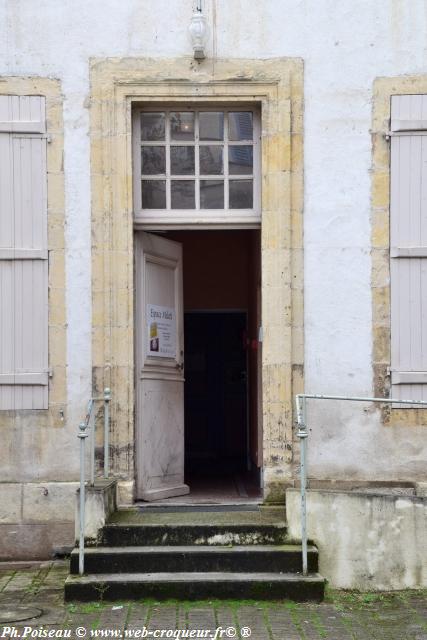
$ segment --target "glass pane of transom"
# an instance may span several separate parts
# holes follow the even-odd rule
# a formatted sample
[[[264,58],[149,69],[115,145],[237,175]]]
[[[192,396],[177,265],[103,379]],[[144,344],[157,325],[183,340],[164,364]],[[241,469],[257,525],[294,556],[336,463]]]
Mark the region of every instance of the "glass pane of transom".
[[[195,152],[193,146],[171,146],[170,158],[171,160],[171,175],[194,175],[195,169]]]
[[[224,209],[224,180],[200,180],[200,209]]]
[[[156,141],[165,139],[165,114],[159,112],[151,113],[141,112],[141,140],[146,141]]]
[[[224,137],[224,112],[200,112],[199,117],[199,134],[200,140],[217,140],[221,141]]]
[[[229,128],[228,135],[229,139],[233,141],[246,140],[253,140],[253,131],[252,112],[230,112],[228,115],[228,124]]]
[[[141,190],[142,200],[142,209],[166,209],[166,180],[142,180]]]
[[[141,173],[144,175],[152,175],[165,174],[166,170],[165,150],[165,146],[143,146],[141,149]]]
[[[199,147],[200,171],[200,175],[217,175],[223,173],[223,146],[204,145]]]
[[[195,180],[171,180],[171,209],[195,209]]]
[[[229,209],[253,209],[253,180],[229,180]]]
[[[229,145],[229,157],[228,161],[230,174],[238,175],[247,174],[252,174],[253,170],[253,147],[250,145]]]
[[[171,112],[170,116],[171,138],[174,140],[194,140],[194,112]]]

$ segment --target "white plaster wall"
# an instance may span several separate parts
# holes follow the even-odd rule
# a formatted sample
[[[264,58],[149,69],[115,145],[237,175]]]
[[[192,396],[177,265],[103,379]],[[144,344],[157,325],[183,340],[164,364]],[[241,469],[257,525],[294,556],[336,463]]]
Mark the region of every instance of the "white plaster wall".
[[[314,541],[319,551],[319,571],[334,588],[369,590],[389,590],[426,587],[427,583],[427,563],[426,559],[427,545],[425,533],[427,524],[427,499],[419,497],[380,495],[368,495],[359,493],[310,490],[307,495],[307,530],[309,539]],[[300,495],[297,489],[286,490],[286,507],[289,536],[294,539],[301,539],[300,510]]]
[[[247,57],[298,56],[305,60],[305,267],[306,391],[357,394],[372,393],[370,269],[370,157],[371,94],[374,77],[425,73],[427,22],[427,5],[424,0],[357,0],[204,0],[211,28],[207,65],[214,65],[214,57]],[[90,251],[90,203],[88,113],[85,103],[89,93],[88,62],[91,56],[180,56],[190,54],[187,28],[192,10],[191,0],[4,0],[0,4],[0,75],[31,75],[52,76],[61,79],[64,96],[65,139],[67,274],[69,430],[78,423],[91,390]],[[326,405],[310,420],[317,430],[311,441],[310,463],[313,474],[345,476],[350,472],[363,477],[405,477],[421,473],[423,430],[391,430],[380,426],[376,417],[340,407],[335,415]]]

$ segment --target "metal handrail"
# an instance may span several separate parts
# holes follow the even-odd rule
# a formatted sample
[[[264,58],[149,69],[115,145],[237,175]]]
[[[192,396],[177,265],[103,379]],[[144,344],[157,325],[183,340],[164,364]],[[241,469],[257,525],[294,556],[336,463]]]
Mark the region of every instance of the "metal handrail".
[[[297,424],[298,430],[296,435],[300,440],[300,491],[301,517],[302,563],[303,575],[307,575],[308,571],[307,554],[307,511],[306,507],[307,479],[307,454],[308,434],[306,411],[306,399],[321,400],[327,400],[380,403],[391,404],[403,404],[423,406],[427,406],[427,401],[413,400],[390,399],[372,397],[350,396],[327,395],[317,394],[297,394],[295,397]]]
[[[89,429],[90,439],[90,486],[94,486],[95,480],[95,446],[96,442],[94,411],[95,402],[103,400],[104,404],[104,465],[103,478],[109,478],[109,454],[110,408],[111,392],[109,388],[105,388],[103,397],[97,398],[91,398],[88,403],[85,419],[80,423],[78,437],[80,440],[80,479],[79,524],[79,574],[83,576],[84,570],[84,548],[85,526],[85,491],[86,481],[85,458],[85,441],[88,436],[87,429]]]

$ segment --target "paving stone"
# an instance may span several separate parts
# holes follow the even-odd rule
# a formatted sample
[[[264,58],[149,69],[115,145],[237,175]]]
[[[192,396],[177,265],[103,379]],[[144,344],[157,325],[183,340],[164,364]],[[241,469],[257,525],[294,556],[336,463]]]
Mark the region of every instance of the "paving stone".
[[[217,616],[217,626],[225,628],[227,627],[234,626],[235,622],[234,615],[232,609],[226,605],[222,605],[218,607],[216,612]]]
[[[191,609],[188,611],[187,622],[188,629],[192,630],[196,629],[196,630],[200,629],[214,631],[217,627],[215,619],[214,611],[212,607],[208,605],[203,607]]]
[[[0,591],[1,593],[7,584],[11,579],[13,575],[13,572],[9,571],[5,572],[0,572]]]
[[[273,640],[299,640],[304,637],[298,630],[293,621],[289,610],[287,609],[277,607],[269,611],[268,618]]]
[[[84,627],[87,631],[87,637],[89,637],[89,630],[99,628],[99,623],[100,611],[93,612],[93,611],[86,613],[84,609],[71,615],[67,623],[67,627],[71,628],[73,635],[78,627]]]
[[[149,608],[146,604],[134,603],[130,603],[128,611],[128,616],[127,620],[126,629],[133,630],[139,629],[146,625]]]
[[[150,617],[148,626],[149,630],[175,629],[177,621],[177,610],[176,606],[172,605],[153,606],[150,612]]]
[[[262,640],[269,637],[268,632],[268,612],[267,608],[255,605],[253,606],[247,606],[239,607],[237,611],[238,625],[239,630],[241,630],[249,628],[251,632],[250,636],[251,640]]]
[[[326,604],[323,606],[314,608],[313,614],[317,616],[325,632],[327,637],[333,640],[337,638],[340,640],[353,640],[354,636],[350,628],[350,621],[347,616],[348,615],[339,611],[331,605]]]
[[[4,591],[7,593],[13,591],[19,591],[23,592],[28,589],[29,589],[34,579],[38,573],[38,570],[27,570],[24,572],[16,571],[13,575],[11,579],[4,588]]]
[[[128,605],[109,603],[102,611],[100,617],[98,628],[119,629],[124,630],[128,612]]]
[[[304,637],[308,640],[318,640],[322,637],[319,629],[322,625],[315,615],[315,611],[313,611],[309,605],[299,605],[293,610],[294,618],[294,625],[296,620],[298,620],[298,625],[302,632]]]

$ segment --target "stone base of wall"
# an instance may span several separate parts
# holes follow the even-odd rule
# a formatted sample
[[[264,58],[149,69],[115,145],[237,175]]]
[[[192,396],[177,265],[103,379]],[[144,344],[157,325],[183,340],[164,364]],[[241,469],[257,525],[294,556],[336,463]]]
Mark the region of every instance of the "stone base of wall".
[[[117,481],[113,479],[96,479],[94,486],[86,486],[85,495],[85,528],[84,535],[86,543],[96,544],[99,532],[105,524],[110,515],[116,510],[117,506],[116,494],[117,492]],[[76,495],[75,520],[75,539],[77,545],[80,538],[80,489],[78,489]]]
[[[74,545],[74,512],[75,498],[78,482],[41,482],[39,483],[0,483],[0,560],[11,560],[46,559],[69,552]]]
[[[74,523],[58,523],[55,522],[35,525],[33,524],[22,524],[0,525],[0,561],[15,560],[44,560],[63,555],[69,553],[74,546]]]
[[[368,590],[390,590],[427,587],[426,541],[427,527],[427,498],[420,495],[395,495],[379,488],[375,492],[326,490],[308,490],[307,495],[307,524],[308,536],[319,548],[319,572],[336,588]],[[286,494],[286,509],[290,537],[297,539],[301,538],[300,515],[300,493],[298,489],[287,489]]]

